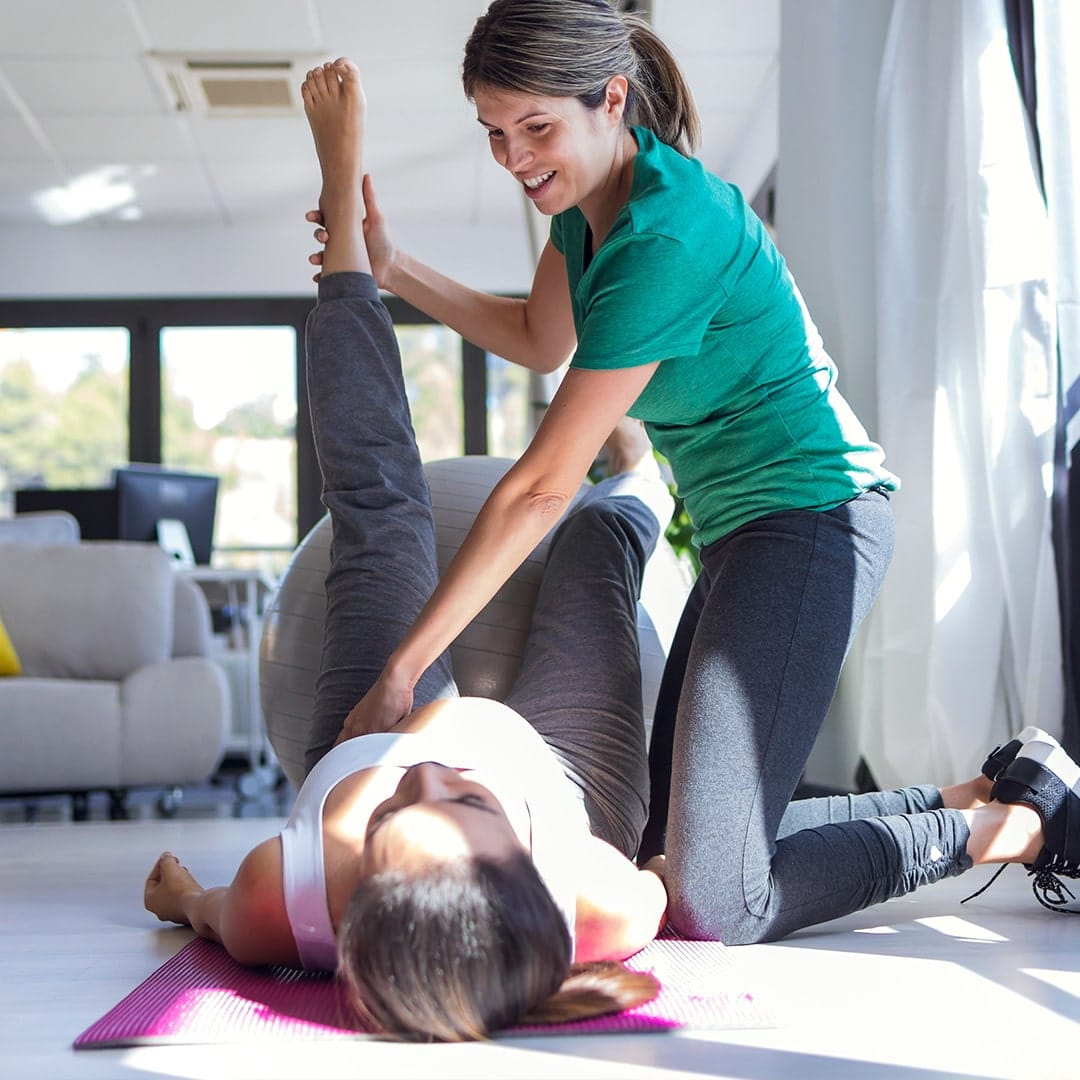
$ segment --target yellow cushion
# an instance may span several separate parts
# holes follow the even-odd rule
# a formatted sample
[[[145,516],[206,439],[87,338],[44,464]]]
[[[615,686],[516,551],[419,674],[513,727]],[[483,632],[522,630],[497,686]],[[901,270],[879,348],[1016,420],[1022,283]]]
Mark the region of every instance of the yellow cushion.
[[[20,675],[22,670],[18,656],[1,619],[0,620],[0,676]]]

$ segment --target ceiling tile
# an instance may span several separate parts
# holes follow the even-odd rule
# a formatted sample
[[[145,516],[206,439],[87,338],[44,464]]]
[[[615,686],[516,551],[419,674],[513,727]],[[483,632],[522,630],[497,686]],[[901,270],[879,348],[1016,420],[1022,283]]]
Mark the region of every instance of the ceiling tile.
[[[133,167],[129,178],[135,190],[134,203],[142,213],[142,221],[149,223],[191,222],[222,220],[222,215],[216,195],[199,163],[171,160],[159,163],[147,163],[145,168]]]
[[[184,137],[181,118],[172,114],[161,116],[44,116],[39,120],[42,129],[57,153],[63,160],[80,159],[95,159],[100,162],[157,161],[176,158],[189,159],[197,156],[197,152]]]
[[[314,0],[324,36],[323,46],[334,55],[350,55],[362,68],[366,62],[383,60],[442,61],[447,65],[446,72],[456,78],[465,42],[476,20],[488,7],[486,0],[442,0],[431,4],[419,3],[415,0],[398,0],[393,4],[380,0]]]
[[[373,177],[380,207],[391,222],[404,217],[423,221],[475,220],[479,202],[481,224],[492,224],[505,218],[508,212],[524,220],[515,207],[518,196],[515,183],[491,162],[488,177],[478,170],[475,154],[458,151],[439,155],[437,162],[403,158],[390,163]],[[503,181],[502,185],[489,183],[492,178]]]
[[[47,160],[48,156],[39,143],[33,136],[23,120],[17,116],[2,115],[0,119],[0,161],[11,161],[23,159],[36,159]]]
[[[321,48],[310,14],[310,4],[296,0],[173,0],[132,0],[149,37],[150,48],[163,51],[261,52],[306,52]]]
[[[269,217],[279,224],[292,224],[300,233],[309,233],[311,226],[303,220],[305,212],[317,204],[319,185],[318,173],[312,154],[311,158],[284,157],[275,161],[259,160],[245,161],[237,159],[214,162],[213,180],[217,193],[231,220],[262,219]]]
[[[142,163],[103,167],[97,159],[71,161],[68,174],[74,183],[104,177],[120,190],[128,191],[128,196],[119,200],[114,208],[91,220],[117,219],[130,207],[136,207],[142,221],[221,221],[222,216],[215,194],[198,164],[172,161],[164,164]],[[11,221],[43,220],[42,215],[33,198],[61,185],[54,171],[46,167],[33,168],[24,163],[16,163],[14,168],[5,166],[0,184],[0,218]]]
[[[19,111],[16,107],[14,102],[10,97],[7,91],[2,62],[0,62],[0,118],[19,117]]]
[[[3,0],[3,32],[0,36],[0,57],[27,57],[98,59],[130,56],[139,51],[140,43],[137,24],[131,17],[129,5],[123,0],[38,0],[19,3]]]
[[[4,72],[16,91],[34,114],[89,115],[95,114],[132,115],[158,113],[164,109],[164,100],[141,61],[133,57],[128,60],[9,60],[4,63]]]
[[[45,160],[8,161],[0,172],[0,221],[17,224],[40,220],[32,199],[33,194],[55,185],[58,181],[58,175],[52,163]]]
[[[303,155],[309,157],[314,165],[315,154],[308,124],[304,118],[274,117],[255,118],[209,117],[191,116],[188,121],[194,142],[204,156],[211,159],[221,158],[225,159],[246,158],[266,160]]]

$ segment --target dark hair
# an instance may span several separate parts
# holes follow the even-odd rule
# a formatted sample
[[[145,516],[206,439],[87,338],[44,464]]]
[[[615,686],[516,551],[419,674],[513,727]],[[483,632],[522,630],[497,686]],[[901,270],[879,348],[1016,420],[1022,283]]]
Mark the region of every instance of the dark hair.
[[[700,123],[691,92],[670,50],[641,17],[616,11],[607,0],[494,0],[485,14],[478,19],[465,47],[462,75],[466,96],[472,99],[479,87],[486,87],[554,97],[574,97],[593,110],[604,100],[607,83],[613,75],[624,75],[630,85],[624,123],[648,127],[659,139],[690,157],[700,140]]]
[[[526,1022],[555,1022],[615,1012],[651,999],[659,989],[653,977],[630,972],[617,963],[571,966],[572,946],[566,924],[530,859],[522,852],[500,862],[482,858],[434,862],[417,873],[395,870],[381,872],[362,882],[351,899],[339,929],[339,968],[360,1021],[388,1036],[415,1041],[459,1041],[483,1038],[500,1028]]]

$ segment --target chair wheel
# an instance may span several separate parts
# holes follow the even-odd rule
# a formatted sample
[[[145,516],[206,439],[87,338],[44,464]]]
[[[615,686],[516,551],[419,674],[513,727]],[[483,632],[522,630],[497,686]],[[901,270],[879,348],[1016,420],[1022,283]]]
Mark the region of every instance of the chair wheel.
[[[156,803],[156,808],[159,816],[165,818],[173,818],[178,812],[183,799],[183,792],[181,788],[175,787],[161,794]]]

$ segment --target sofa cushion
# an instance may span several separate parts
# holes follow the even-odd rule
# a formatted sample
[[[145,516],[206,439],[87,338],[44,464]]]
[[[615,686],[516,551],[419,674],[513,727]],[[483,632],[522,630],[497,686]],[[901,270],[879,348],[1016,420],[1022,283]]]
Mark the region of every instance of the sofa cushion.
[[[77,790],[118,787],[122,782],[123,724],[120,683],[26,678],[0,680],[0,790],[4,793]],[[167,743],[163,743],[163,757],[168,755]]]
[[[124,682],[122,692],[124,732],[121,742],[121,774],[126,784],[161,785],[200,783],[213,774],[225,753],[230,723],[229,691],[224,672],[213,660],[202,658],[183,658],[143,668]],[[168,732],[168,754],[162,752],[163,732]]]
[[[23,544],[46,544],[77,543],[80,538],[80,527],[76,517],[65,511],[58,510],[22,513],[9,518],[0,518],[0,544],[18,543]]]
[[[172,654],[174,658],[207,656],[212,646],[212,625],[209,604],[201,588],[192,580],[174,572],[175,583],[174,602],[174,633]]]
[[[174,582],[170,559],[157,545],[105,541],[62,545],[4,545],[0,550],[0,605],[26,676],[119,680],[140,667],[165,660],[172,654]]]
[[[0,618],[0,676],[20,675],[22,670],[20,661],[5,627],[2,618]]]

